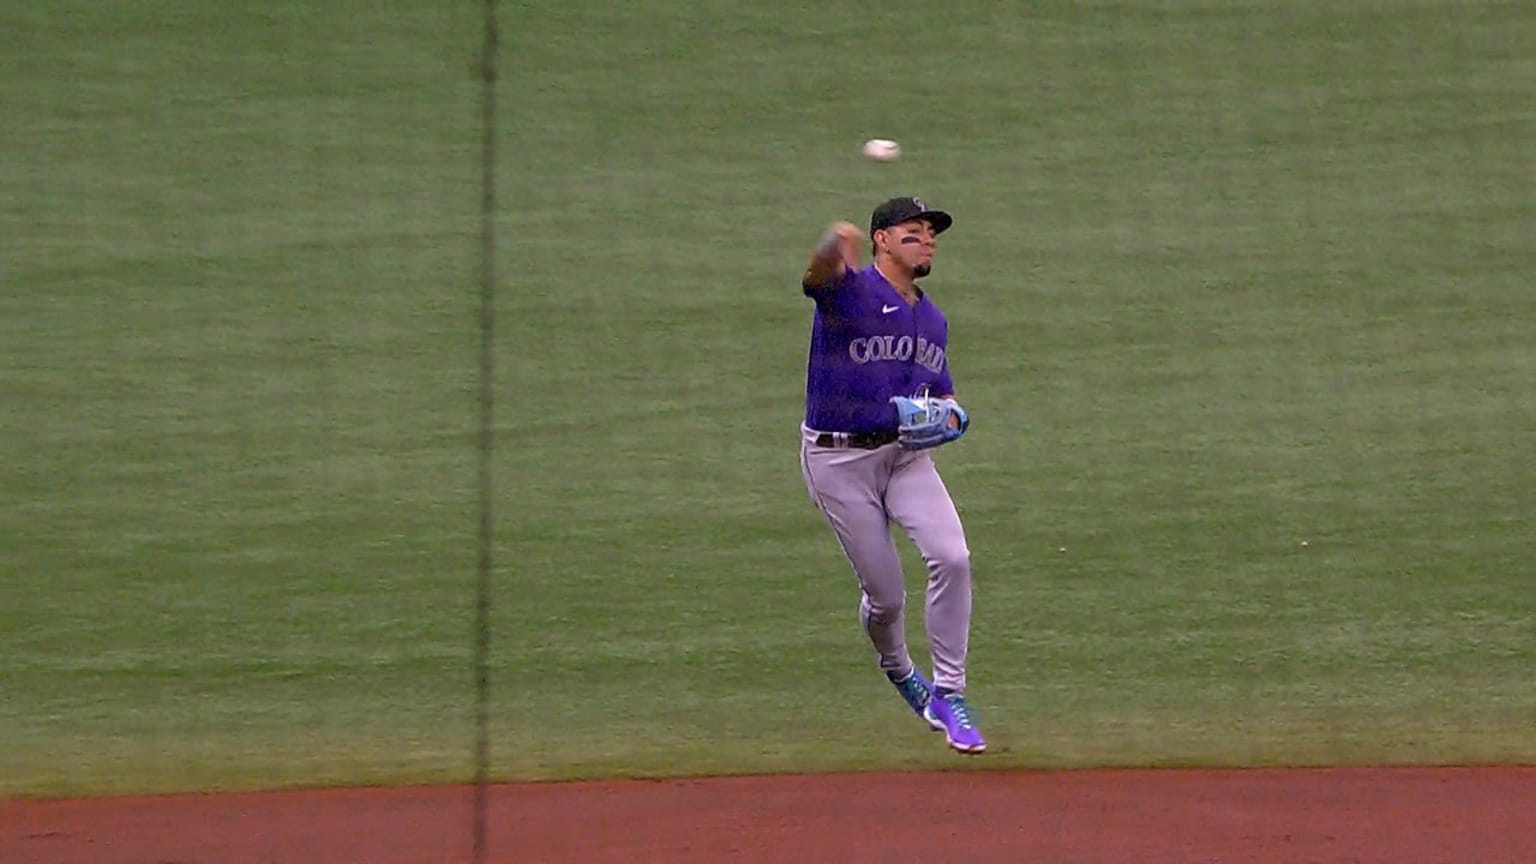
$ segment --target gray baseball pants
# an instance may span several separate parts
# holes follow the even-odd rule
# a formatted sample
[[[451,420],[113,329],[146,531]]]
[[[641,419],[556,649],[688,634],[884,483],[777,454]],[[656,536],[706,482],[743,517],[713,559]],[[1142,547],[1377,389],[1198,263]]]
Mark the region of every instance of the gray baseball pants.
[[[905,583],[890,525],[896,523],[919,550],[928,570],[924,621],[931,645],[933,680],[935,686],[964,693],[972,600],[970,556],[960,518],[928,450],[908,451],[893,443],[873,450],[817,446],[817,432],[802,427],[801,467],[812,500],[824,514],[851,565],[862,592],[858,617],[877,651],[881,670],[899,677],[914,667],[907,646],[904,623]]]

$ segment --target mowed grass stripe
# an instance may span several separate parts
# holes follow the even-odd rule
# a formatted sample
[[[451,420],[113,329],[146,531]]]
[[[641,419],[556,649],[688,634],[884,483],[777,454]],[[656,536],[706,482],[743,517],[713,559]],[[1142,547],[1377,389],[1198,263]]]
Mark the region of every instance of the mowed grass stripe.
[[[880,680],[856,622],[854,580],[802,488],[794,456],[810,310],[794,285],[807,245],[831,218],[864,219],[875,200],[910,190],[957,213],[928,287],[951,316],[953,364],[974,432],[939,458],[966,520],[978,577],[972,695],[994,751],[979,767],[1532,761],[1531,467],[1530,216],[1536,16],[1514,4],[1283,5],[951,4],[924,37],[950,61],[892,68],[910,49],[910,22],[849,5],[643,4],[614,13],[545,3],[508,10],[502,130],[492,752],[497,778],[536,778],[956,766]],[[6,522],[0,545],[1,794],[27,794],[468,779],[474,526],[478,21],[416,2],[240,11],[165,0],[127,11],[63,2],[15,14],[2,45],[20,73],[0,85],[16,159],[0,160],[10,250],[0,308]],[[885,166],[859,160],[858,143],[875,136],[901,139],[906,158]],[[920,562],[906,549],[912,601],[921,596]]]

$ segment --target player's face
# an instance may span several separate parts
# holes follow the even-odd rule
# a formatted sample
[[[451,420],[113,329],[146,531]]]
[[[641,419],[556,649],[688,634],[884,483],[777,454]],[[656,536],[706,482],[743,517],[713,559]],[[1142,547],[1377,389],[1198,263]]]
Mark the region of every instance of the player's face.
[[[931,225],[926,220],[914,219],[885,229],[885,249],[897,264],[920,278],[929,274],[936,245],[935,235]]]

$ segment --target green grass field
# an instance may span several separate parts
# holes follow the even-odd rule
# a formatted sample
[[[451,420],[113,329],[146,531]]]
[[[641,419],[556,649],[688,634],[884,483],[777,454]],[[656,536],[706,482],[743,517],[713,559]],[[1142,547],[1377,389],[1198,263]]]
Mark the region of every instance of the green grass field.
[[[492,760],[497,779],[891,768],[1536,761],[1536,460],[1536,245],[1536,7],[1498,2],[954,2],[944,6],[646,0],[627,4],[507,3],[500,88]],[[479,5],[415,1],[246,4],[50,2],[0,12],[3,288],[0,292],[0,795],[466,780],[472,775],[479,235]],[[854,579],[802,487],[796,457],[810,307],[795,285],[808,247],[825,224],[906,192],[956,213],[927,287],[951,317],[951,360],[973,432],[940,459],[967,526],[978,580],[971,692],[994,752],[961,764],[903,711],[856,626]],[[857,156],[866,137],[900,139],[904,160],[879,166]]]

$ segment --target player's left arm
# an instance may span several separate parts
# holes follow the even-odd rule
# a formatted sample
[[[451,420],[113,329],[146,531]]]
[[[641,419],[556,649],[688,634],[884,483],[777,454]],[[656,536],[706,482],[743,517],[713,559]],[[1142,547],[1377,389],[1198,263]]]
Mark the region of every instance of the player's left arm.
[[[947,357],[946,363],[933,389],[940,394],[938,398],[943,401],[954,403],[955,408],[959,408],[959,403],[954,390],[955,390],[951,374],[947,366]],[[959,409],[958,415],[952,411],[948,418],[948,426],[953,429],[959,429],[968,419],[963,409]]]
[[[972,420],[955,397],[955,380],[949,373],[949,359],[947,356],[942,371],[938,372],[938,378],[934,382],[934,391],[941,395],[937,399],[948,403],[949,415],[944,424],[954,431],[954,438],[961,437]]]

